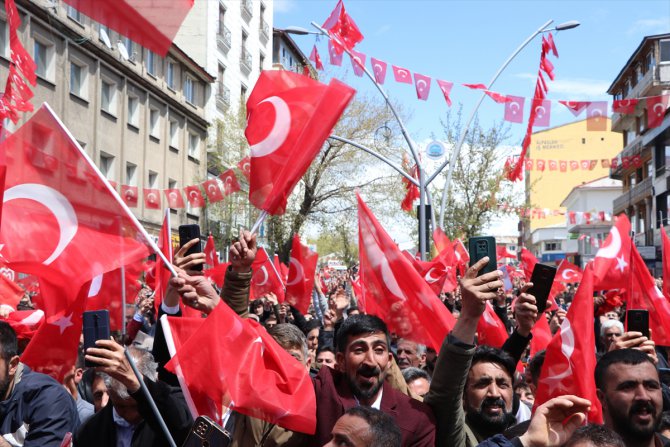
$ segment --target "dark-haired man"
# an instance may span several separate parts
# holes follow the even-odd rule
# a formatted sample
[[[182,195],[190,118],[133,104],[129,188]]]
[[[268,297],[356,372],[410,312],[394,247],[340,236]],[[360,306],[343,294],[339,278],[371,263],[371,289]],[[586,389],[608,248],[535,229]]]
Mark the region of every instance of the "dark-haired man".
[[[79,422],[75,402],[62,385],[49,376],[35,372],[20,362],[17,353],[17,337],[10,325],[5,322],[0,323],[0,447],[16,446],[33,447],[41,446],[58,447],[67,433],[75,433]]]
[[[595,379],[598,397],[602,405],[604,425],[618,433],[628,447],[644,447],[663,446],[668,444],[657,433],[662,417],[662,394],[658,371],[649,356],[640,350],[632,349],[622,349],[608,352],[598,361],[595,371]]]
[[[344,445],[352,447],[401,447],[401,435],[399,429],[390,416],[381,411],[367,407],[361,406],[359,407],[353,407],[346,411],[344,415],[340,417],[333,428],[331,441],[323,447],[336,447]]]

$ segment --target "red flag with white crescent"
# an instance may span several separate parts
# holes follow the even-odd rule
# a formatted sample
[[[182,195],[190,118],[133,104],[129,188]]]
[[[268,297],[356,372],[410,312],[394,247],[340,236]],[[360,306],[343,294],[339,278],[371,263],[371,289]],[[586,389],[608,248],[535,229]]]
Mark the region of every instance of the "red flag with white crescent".
[[[311,300],[314,283],[316,268],[318,260],[318,254],[312,251],[306,246],[302,244],[298,235],[296,234],[293,239],[286,285],[286,301],[303,314],[307,313]]]
[[[565,283],[579,283],[582,278],[582,270],[576,265],[564,259],[560,264],[556,274],[556,280]]]
[[[505,103],[504,120],[515,123],[523,123],[523,113],[525,98],[511,95],[506,96],[510,100]]]
[[[412,76],[410,71],[404,68],[393,65],[392,64],[392,68],[396,82],[401,83],[412,84]]]
[[[160,193],[158,189],[150,189],[144,188],[143,192],[144,196],[145,207],[148,209],[161,209]]]
[[[385,79],[387,70],[387,63],[383,61],[377,59],[371,56],[371,63],[373,70],[373,72],[376,82],[381,85],[384,84]]]
[[[167,202],[169,208],[176,209],[181,209],[185,207],[185,205],[181,190],[176,188],[174,189],[168,189],[164,190],[164,192]]]
[[[638,99],[625,99],[623,100],[614,100],[612,106],[612,112],[617,113],[627,114],[631,114],[635,113],[635,109],[639,101]]]
[[[221,201],[224,199],[224,195],[217,179],[209,179],[200,185],[205,192],[207,196],[210,203],[216,203]]]
[[[449,107],[453,104],[450,98],[450,92],[453,86],[453,82],[446,81],[437,79],[436,81],[438,85],[444,96],[446,102]]]
[[[132,208],[136,208],[138,204],[138,187],[136,186],[125,185],[121,185],[121,197],[128,207]]]
[[[247,156],[238,162],[237,166],[240,171],[247,180],[248,182],[250,178],[251,168],[251,156]]]
[[[251,176],[249,190],[249,200],[255,207],[276,215],[284,213],[288,197],[309,166],[355,93],[353,89],[336,80],[331,80],[330,84],[326,85],[307,77],[283,70],[279,71],[272,70],[262,72],[247,102],[248,119],[245,134],[250,145],[251,157]]]
[[[211,268],[216,267],[219,263],[219,258],[217,253],[214,239],[211,233],[210,233],[207,240],[204,250],[206,264]]]
[[[655,128],[660,126],[664,119],[670,100],[670,95],[663,95],[659,96],[646,97],[647,124],[648,128]]]
[[[604,243],[597,252],[593,261],[593,267],[594,285],[596,289],[629,288],[630,268],[630,260],[632,245],[630,234],[631,227],[630,222],[625,214],[622,214],[617,217],[614,225]]]
[[[363,40],[363,36],[355,22],[346,11],[343,1],[339,0],[336,6],[322,26],[328,32],[331,37],[330,42],[332,42],[336,53],[341,55],[345,49],[352,50],[354,46]]]
[[[485,310],[478,322],[477,329],[477,340],[479,345],[488,345],[500,349],[508,338],[508,334],[504,325],[489,302],[487,302]]]
[[[190,205],[195,208],[199,208],[204,207],[205,201],[199,186],[195,185],[187,186],[184,189],[187,199]]]
[[[594,101],[589,104],[587,108],[587,131],[607,131],[607,121],[608,113],[607,115],[608,103],[605,101]]]
[[[233,169],[229,169],[219,175],[219,179],[220,179],[222,183],[223,193],[225,197],[241,190],[241,186],[237,179],[237,177]]]
[[[324,71],[324,67],[317,49],[316,45],[314,45],[311,53],[310,54],[309,60],[313,62],[314,62],[316,70]]]
[[[427,100],[430,92],[431,78],[422,74],[414,73],[414,78],[417,95],[419,100]]]
[[[259,298],[269,293],[274,293],[277,297],[279,303],[283,303],[285,299],[285,288],[279,272],[277,270],[272,260],[268,255],[265,249],[261,247],[258,251],[255,259],[252,265],[252,277],[251,284],[250,299],[254,299]]]
[[[364,69],[366,61],[366,55],[362,53],[358,52],[354,50],[351,50],[350,58],[353,70],[355,75],[359,77],[363,76],[365,69]]]
[[[110,329],[113,331],[120,331],[125,323],[125,307],[122,299],[125,293],[125,303],[133,304],[142,286],[139,279],[143,271],[142,262],[137,263],[126,266],[122,269],[118,269],[96,276],[90,283],[86,300],[85,310],[93,310],[108,309],[110,317]]]
[[[571,101],[559,100],[558,102],[563,105],[575,116],[579,115],[592,103],[589,101]]]

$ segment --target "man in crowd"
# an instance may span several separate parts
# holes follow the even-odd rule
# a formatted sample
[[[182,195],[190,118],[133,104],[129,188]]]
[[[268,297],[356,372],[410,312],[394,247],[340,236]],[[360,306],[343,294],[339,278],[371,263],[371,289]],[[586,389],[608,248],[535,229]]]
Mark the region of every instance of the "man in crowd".
[[[341,446],[354,447],[401,447],[401,436],[400,431],[390,416],[381,411],[368,407],[360,406],[349,408],[337,421],[332,431],[332,439],[323,447],[337,447]]]
[[[319,348],[318,348],[316,356],[316,364],[320,367],[326,366],[332,368],[336,368],[337,365],[336,360],[336,356],[333,348],[329,346],[324,346]]]
[[[489,262],[486,256],[469,268],[461,281],[462,308],[461,314],[451,333],[445,339],[437,361],[430,390],[424,401],[433,408],[436,417],[437,433],[437,446],[462,447],[473,447],[483,440],[502,432],[516,422],[513,411],[513,377],[517,360],[505,351],[485,346],[477,348],[474,343],[479,319],[485,310],[486,301],[497,298],[497,291],[503,284],[500,270],[478,276],[479,271]],[[537,310],[534,297],[522,292],[515,308],[519,337],[528,339],[532,325],[537,318]],[[526,345],[520,346],[522,352]]]
[[[415,367],[417,368],[424,364],[426,356],[426,346],[407,339],[399,339],[397,343],[397,363],[400,369],[403,370],[410,367]]]
[[[63,384],[74,400],[75,400],[78,413],[79,420],[82,424],[94,414],[94,405],[91,403],[86,401],[79,395],[78,386],[83,378],[85,362],[83,351],[79,350],[76,360],[76,362],[68,373],[64,376]]]
[[[18,347],[16,334],[8,323],[0,321],[0,400],[0,447],[7,447],[20,445],[26,447],[59,447],[66,434],[75,432],[79,423],[75,402],[62,385],[47,375],[31,371],[29,367],[21,363],[17,354]]]
[[[77,447],[155,447],[169,445],[148,402],[140,388],[140,384],[124,354],[124,348],[112,340],[98,340],[95,348],[88,348],[85,358],[97,365],[98,372],[106,374],[105,381],[109,395],[109,404],[88,420],[77,432],[74,442]],[[150,352],[133,347],[128,347],[129,352],[142,376],[143,380],[175,442],[179,445],[185,440],[193,421],[181,391],[157,380],[157,366]]]
[[[409,367],[402,370],[402,374],[409,388],[413,393],[422,398],[428,393],[430,386],[431,378],[426,371],[416,367]]]
[[[663,402],[660,379],[658,372],[651,358],[643,351],[636,349],[621,349],[608,352],[598,361],[595,371],[595,379],[598,397],[602,405],[604,425],[618,433],[628,447],[650,447],[667,445],[667,440],[663,440],[657,432],[661,423]]]
[[[620,321],[613,319],[609,319],[602,323],[600,330],[600,335],[602,344],[604,348],[604,352],[609,351],[610,345],[619,337],[624,333],[624,329],[623,325]]]

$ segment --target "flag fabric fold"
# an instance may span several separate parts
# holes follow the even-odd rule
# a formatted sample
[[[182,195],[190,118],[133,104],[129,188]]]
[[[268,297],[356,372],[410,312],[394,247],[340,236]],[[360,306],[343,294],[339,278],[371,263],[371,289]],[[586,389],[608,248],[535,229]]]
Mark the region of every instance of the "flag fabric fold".
[[[302,244],[297,233],[293,238],[286,285],[286,302],[304,314],[306,314],[311,303],[312,293],[318,259],[318,254],[312,251],[306,246]]]

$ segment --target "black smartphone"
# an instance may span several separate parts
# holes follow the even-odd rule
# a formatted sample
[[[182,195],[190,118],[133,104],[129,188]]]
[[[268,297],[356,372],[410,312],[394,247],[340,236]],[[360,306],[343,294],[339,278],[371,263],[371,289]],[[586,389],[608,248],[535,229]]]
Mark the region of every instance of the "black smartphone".
[[[642,333],[644,337],[650,338],[649,327],[649,315],[648,310],[640,309],[631,309],[626,311],[626,315],[627,331],[630,332],[634,331]]]
[[[538,263],[534,266],[530,281],[533,285],[527,292],[535,297],[538,314],[542,314],[545,310],[547,306],[547,301],[551,291],[556,273],[558,268]]]
[[[495,271],[497,268],[496,245],[495,238],[491,236],[480,236],[469,238],[468,245],[470,260],[470,267],[476,263],[481,259],[487,256],[489,257],[489,261],[485,267],[479,271],[478,276],[487,273]]]
[[[85,311],[83,314],[83,319],[84,353],[89,348],[96,347],[96,341],[103,339],[110,340],[110,327],[109,314],[108,310],[96,310],[94,311]],[[85,366],[88,367],[98,366],[98,365],[85,359]]]
[[[182,446],[183,447],[210,447],[208,446],[226,447],[230,445],[231,441],[231,435],[217,424],[210,418],[206,416],[198,416],[194,422],[192,428]]]
[[[179,231],[180,247],[184,245],[191,240],[196,238],[200,241],[190,248],[185,254],[185,256],[192,254],[199,253],[203,252],[202,251],[200,236],[200,229],[199,225],[195,224],[188,224],[179,226]],[[202,271],[203,267],[203,263],[193,267],[193,270],[197,270]]]

